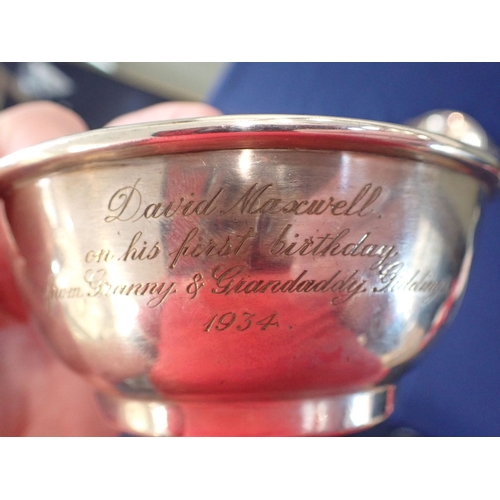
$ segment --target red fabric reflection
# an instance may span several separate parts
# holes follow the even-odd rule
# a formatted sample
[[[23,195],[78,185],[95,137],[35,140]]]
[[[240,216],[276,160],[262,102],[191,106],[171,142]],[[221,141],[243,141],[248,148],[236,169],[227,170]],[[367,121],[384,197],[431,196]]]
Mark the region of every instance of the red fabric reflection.
[[[151,373],[153,382],[166,398],[191,396],[203,399],[209,396],[225,396],[229,398],[240,398],[246,395],[257,398],[285,398],[319,394],[334,394],[353,390],[380,380],[386,371],[376,356],[363,347],[353,332],[344,327],[339,320],[339,311],[343,306],[331,306],[328,294],[304,293],[264,293],[214,294],[214,281],[207,280],[193,300],[180,290],[169,298],[161,316],[161,334],[158,345],[159,354]],[[252,280],[268,280],[269,276],[252,273]]]

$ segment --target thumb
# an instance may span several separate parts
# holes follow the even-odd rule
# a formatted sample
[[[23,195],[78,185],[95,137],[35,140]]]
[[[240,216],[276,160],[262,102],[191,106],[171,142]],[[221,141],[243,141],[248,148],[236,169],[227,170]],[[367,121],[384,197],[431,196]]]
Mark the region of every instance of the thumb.
[[[0,157],[4,156],[26,147],[52,139],[85,131],[87,127],[83,120],[74,112],[55,103],[41,101],[23,104],[9,108],[0,113]],[[22,320],[26,318],[22,301],[18,292],[9,262],[12,244],[3,208],[0,204],[0,327],[10,315]]]

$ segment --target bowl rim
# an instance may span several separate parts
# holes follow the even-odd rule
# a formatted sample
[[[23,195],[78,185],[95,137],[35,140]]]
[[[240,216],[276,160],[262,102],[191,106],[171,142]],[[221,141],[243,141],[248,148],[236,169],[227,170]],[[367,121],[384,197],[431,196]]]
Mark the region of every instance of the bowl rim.
[[[0,194],[10,190],[19,183],[75,168],[91,168],[96,163],[149,156],[220,150],[249,149],[281,149],[361,152],[415,160],[454,169],[482,180],[492,191],[500,188],[500,163],[495,151],[476,148],[445,136],[403,125],[370,120],[310,115],[224,115],[212,117],[182,119],[103,128],[55,139],[17,151],[0,159]]]

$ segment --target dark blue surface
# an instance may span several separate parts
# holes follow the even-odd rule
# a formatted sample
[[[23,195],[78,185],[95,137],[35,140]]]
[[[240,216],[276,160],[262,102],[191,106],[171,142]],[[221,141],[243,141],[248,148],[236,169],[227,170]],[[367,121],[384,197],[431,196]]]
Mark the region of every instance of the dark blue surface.
[[[456,109],[467,113],[479,121],[496,142],[500,145],[500,64],[492,63],[243,63],[233,65],[213,93],[210,102],[226,113],[286,113],[313,114],[354,117],[399,123],[433,109]],[[462,306],[450,326],[433,343],[432,348],[420,356],[398,385],[395,412],[388,422],[364,434],[383,435],[398,427],[410,427],[422,435],[437,436],[500,436],[500,197],[485,205],[477,233],[476,250],[468,287]]]
[[[51,97],[50,93],[44,97],[72,109],[84,119],[90,129],[102,127],[108,122],[117,116],[165,101],[164,97],[154,95],[113,79],[102,73],[74,63],[43,63],[56,68],[63,73],[71,82],[73,86],[73,92],[65,97]],[[0,63],[19,81],[20,76],[30,63],[23,63],[9,62],[11,63]],[[37,84],[45,83],[44,88],[50,88],[51,84],[38,75]],[[10,106],[19,103],[8,96],[4,107]],[[40,98],[36,96],[29,96],[34,99]]]

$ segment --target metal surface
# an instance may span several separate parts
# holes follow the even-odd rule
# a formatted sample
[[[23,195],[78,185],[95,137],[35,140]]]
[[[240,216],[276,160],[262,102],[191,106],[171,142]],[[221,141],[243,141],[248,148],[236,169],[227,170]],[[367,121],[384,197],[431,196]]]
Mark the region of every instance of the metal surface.
[[[205,119],[102,130],[53,141],[0,160],[0,187],[19,255],[14,265],[22,289],[52,347],[71,367],[95,381],[105,413],[124,431],[155,435],[293,435],[342,434],[377,423],[392,410],[392,383],[403,366],[417,354],[437,332],[464,291],[472,255],[473,237],[482,198],[498,185],[498,162],[492,153],[420,130],[388,124],[318,117],[244,116]]]

